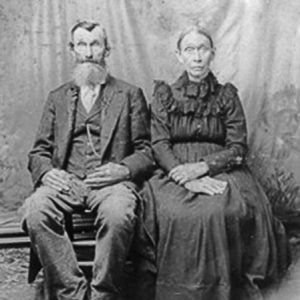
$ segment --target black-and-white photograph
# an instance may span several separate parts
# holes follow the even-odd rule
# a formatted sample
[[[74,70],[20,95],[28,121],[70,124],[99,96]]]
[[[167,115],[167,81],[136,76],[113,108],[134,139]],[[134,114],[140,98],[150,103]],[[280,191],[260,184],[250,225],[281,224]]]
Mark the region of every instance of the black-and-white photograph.
[[[14,0],[0,0],[0,300],[300,300],[300,0]]]

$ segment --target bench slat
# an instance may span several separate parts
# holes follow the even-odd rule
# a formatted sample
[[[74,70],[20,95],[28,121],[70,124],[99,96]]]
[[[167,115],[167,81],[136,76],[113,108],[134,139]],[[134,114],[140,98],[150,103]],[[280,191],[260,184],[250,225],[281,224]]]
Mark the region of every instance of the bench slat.
[[[95,244],[95,240],[74,240],[76,241],[72,241],[73,246],[76,247],[94,247],[96,243]]]
[[[27,236],[22,236],[18,237],[0,237],[0,247],[4,248],[5,247],[17,246],[20,247],[26,246],[27,248],[30,244],[29,237]]]
[[[25,232],[20,228],[20,223],[16,222],[11,222],[4,225],[5,226],[0,226],[0,248],[7,247],[11,247],[9,246],[16,247],[29,246],[30,244],[29,238]],[[72,215],[72,229],[75,240],[78,240],[79,244],[77,245],[83,245],[85,240],[89,239],[90,245],[95,246],[93,241],[95,234],[95,229],[93,225],[94,217],[90,214],[80,215],[76,214]]]

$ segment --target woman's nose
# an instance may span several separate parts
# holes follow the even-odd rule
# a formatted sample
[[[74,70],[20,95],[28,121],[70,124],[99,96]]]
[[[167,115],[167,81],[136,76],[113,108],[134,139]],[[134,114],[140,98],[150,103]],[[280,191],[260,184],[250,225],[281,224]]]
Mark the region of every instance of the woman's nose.
[[[197,48],[194,53],[194,60],[197,61],[201,61],[201,54],[199,50]]]

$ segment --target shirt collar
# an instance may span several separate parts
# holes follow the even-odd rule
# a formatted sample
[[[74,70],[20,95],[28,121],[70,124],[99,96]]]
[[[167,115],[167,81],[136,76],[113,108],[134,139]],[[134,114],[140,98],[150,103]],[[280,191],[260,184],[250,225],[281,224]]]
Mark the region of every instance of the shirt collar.
[[[100,84],[95,85],[93,88],[90,86],[86,86],[88,85],[80,87],[80,91],[81,95],[85,95],[87,93],[91,92],[96,95],[98,95],[100,90]]]

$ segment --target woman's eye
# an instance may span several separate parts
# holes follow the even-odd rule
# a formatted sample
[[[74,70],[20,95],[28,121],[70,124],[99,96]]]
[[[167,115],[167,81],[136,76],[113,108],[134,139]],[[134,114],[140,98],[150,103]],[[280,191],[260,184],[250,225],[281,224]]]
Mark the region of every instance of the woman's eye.
[[[200,47],[199,46],[199,50],[203,52],[206,52],[211,50],[211,48],[207,46],[203,45]]]

